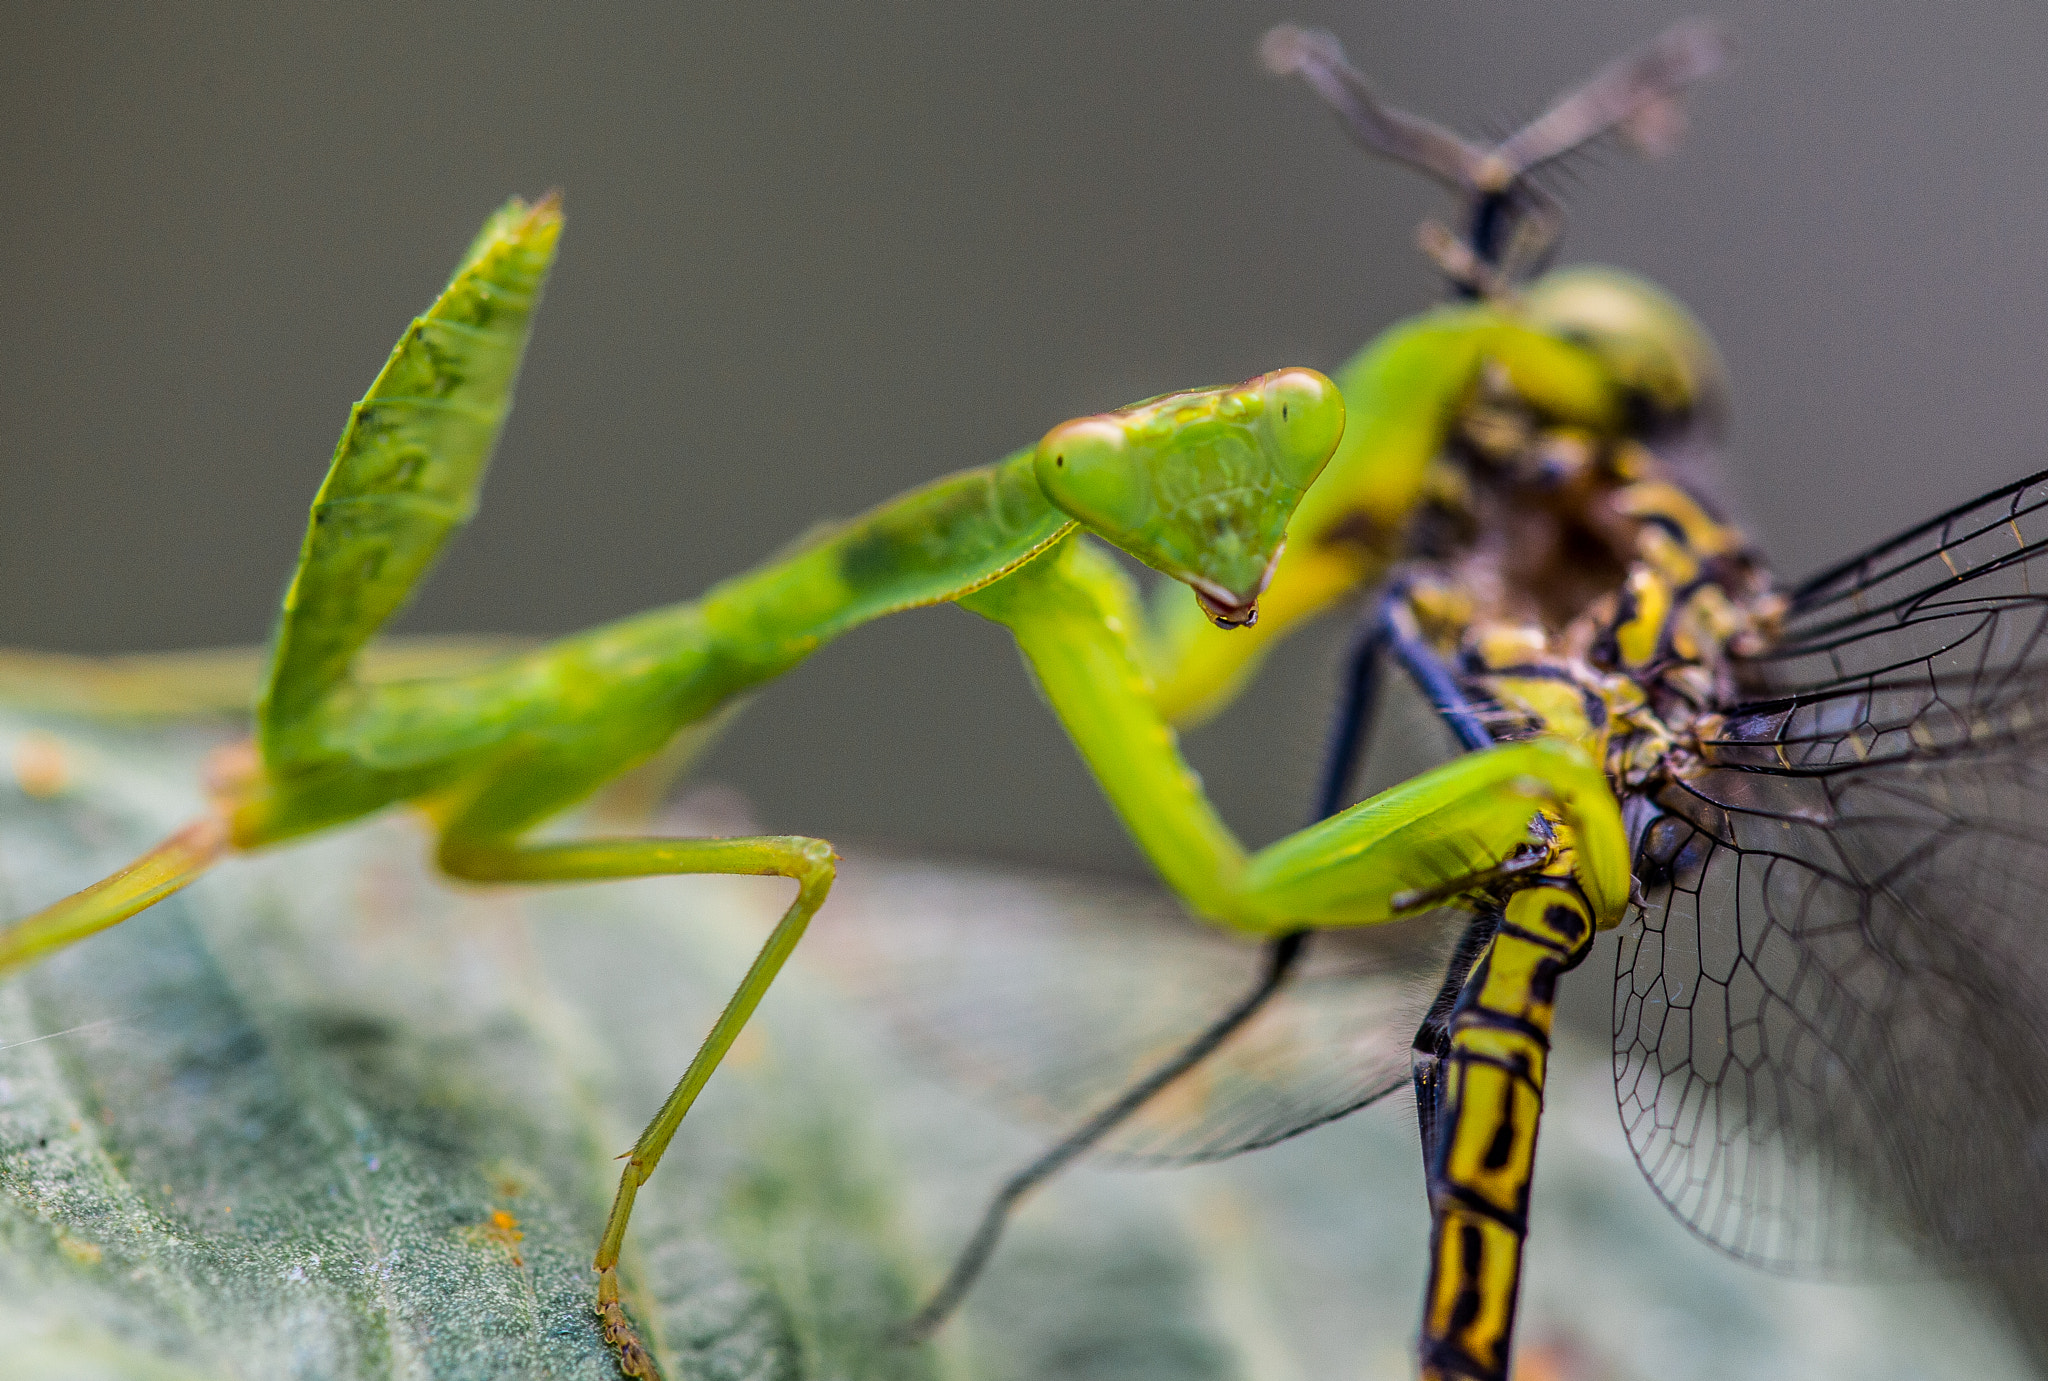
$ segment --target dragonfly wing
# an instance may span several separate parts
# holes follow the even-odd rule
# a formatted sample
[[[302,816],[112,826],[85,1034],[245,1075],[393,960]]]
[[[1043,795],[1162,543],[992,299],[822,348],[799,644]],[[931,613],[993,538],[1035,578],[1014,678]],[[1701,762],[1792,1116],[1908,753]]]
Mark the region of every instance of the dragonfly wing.
[[[1265,969],[1264,948],[1195,923],[1162,892],[1131,884],[856,856],[843,868],[832,906],[812,937],[827,967],[858,995],[879,1005],[906,1041],[955,1079],[1051,1129],[1069,1130],[1165,1061],[1253,988]],[[1408,1086],[1409,1048],[1460,927],[1435,914],[1365,933],[1319,935],[1288,986],[1212,1055],[1161,1091],[1101,1147],[1115,1158],[1153,1163],[1216,1159],[1284,1139]]]
[[[1623,938],[1615,1003],[1617,1095],[1642,1170],[1678,1217],[1730,1252],[1778,1267],[1863,1270],[1900,1246],[1934,1263],[1962,1264],[2039,1251],[2048,1239],[2048,577],[2048,476],[2036,476],[1957,509],[1816,577],[1796,593],[1783,638],[1744,670],[1755,700],[1728,709],[1702,772],[1670,786],[1638,813],[1642,925]]]

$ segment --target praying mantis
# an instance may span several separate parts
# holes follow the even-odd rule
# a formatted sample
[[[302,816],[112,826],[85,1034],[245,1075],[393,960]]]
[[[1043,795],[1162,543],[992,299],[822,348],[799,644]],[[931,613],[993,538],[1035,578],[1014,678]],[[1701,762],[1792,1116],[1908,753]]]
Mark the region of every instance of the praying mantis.
[[[274,846],[402,804],[416,808],[438,833],[437,862],[452,878],[531,885],[699,872],[790,878],[798,891],[688,1069],[632,1150],[596,1255],[598,1314],[628,1376],[655,1373],[622,1303],[616,1269],[635,1194],[831,888],[836,855],[826,841],[796,836],[725,839],[615,838],[529,844],[524,836],[845,631],[888,613],[949,601],[1011,629],[1042,691],[1126,825],[1167,882],[1203,917],[1248,935],[1381,921],[1522,851],[1539,810],[1573,831],[1597,915],[1617,919],[1628,895],[1620,816],[1595,763],[1578,746],[1536,741],[1468,757],[1251,855],[1224,826],[1185,763],[1152,686],[1173,683],[1130,582],[1083,530],[1192,589],[1192,605],[1220,629],[1250,626],[1282,568],[1290,523],[1364,500],[1365,520],[1408,503],[1435,446],[1424,407],[1458,394],[1483,351],[1569,414],[1610,421],[1617,403],[1594,355],[1484,306],[1430,323],[1368,366],[1349,411],[1336,385],[1310,369],[1282,369],[1234,387],[1191,390],[1055,427],[1035,448],[913,491],[685,604],[619,621],[477,670],[391,682],[357,679],[355,661],[472,510],[563,223],[558,199],[510,203],[487,222],[446,288],[405,333],[343,432],[282,605],[247,749],[220,759],[210,779],[213,809],[125,869],[0,931],[0,968],[16,968],[103,930],[187,885],[227,852]]]
[[[1624,800],[1702,751],[1685,742],[1687,720],[1734,689],[1735,662],[1771,641],[1784,605],[1744,537],[1698,497],[1688,455],[1719,441],[1724,383],[1715,346],[1681,305],[1647,282],[1607,269],[1537,273],[1561,231],[1561,209],[1531,175],[1615,131],[1649,155],[1667,151],[1680,127],[1679,96],[1721,66],[1727,39],[1715,24],[1689,19],[1609,64],[1508,138],[1486,147],[1379,101],[1330,35],[1282,24],[1261,45],[1268,69],[1305,80],[1368,151],[1423,172],[1466,199],[1463,235],[1427,221],[1420,240],[1461,299],[1585,348],[1599,363],[1612,412],[1573,412],[1471,325],[1475,308],[1457,305],[1394,327],[1337,373],[1349,400],[1403,393],[1428,462],[1423,484],[1383,491],[1321,488],[1298,511],[1266,621],[1254,636],[1223,640],[1187,619],[1179,624],[1182,678],[1159,684],[1170,713],[1196,719],[1235,693],[1272,640],[1380,585],[1358,625],[1315,810],[1318,821],[1341,815],[1373,712],[1378,661],[1392,659],[1432,704],[1464,750],[1484,759],[1509,742],[1572,742],[1595,752]],[[1601,864],[1566,820],[1541,815],[1529,848],[1435,888],[1395,895],[1393,912],[1413,915],[1438,902],[1466,915],[1414,1042],[1411,1073],[1435,1230],[1420,1347],[1424,1378],[1507,1376],[1556,983],[1616,921],[1588,888]],[[1264,967],[1248,992],[1165,1057],[1131,1074],[1117,1093],[999,1188],[945,1281],[908,1328],[919,1336],[949,1315],[992,1254],[1011,1210],[1038,1184],[1116,1132],[1258,1018],[1300,966],[1313,924],[1269,939]],[[1335,1098],[1274,1085],[1271,1108],[1232,1128],[1228,1107],[1198,1114],[1180,1153],[1203,1159],[1264,1145],[1365,1105],[1395,1088],[1373,1038],[1348,1037],[1364,1077]],[[1401,365],[1412,357],[1447,371],[1439,379]]]
[[[1281,369],[1235,386],[1186,390],[1056,426],[1033,448],[911,491],[681,605],[654,610],[477,668],[394,680],[358,675],[360,658],[473,510],[562,228],[560,200],[512,201],[488,221],[437,300],[406,331],[343,431],[282,604],[247,749],[222,756],[209,780],[213,809],[125,869],[0,931],[0,970],[22,966],[111,926],[187,885],[226,853],[276,846],[401,805],[416,809],[435,830],[441,870],[467,882],[532,885],[707,873],[782,876],[798,889],[728,1005],[631,1152],[595,1255],[597,1313],[626,1375],[656,1374],[622,1300],[617,1267],[635,1196],[833,886],[836,856],[829,842],[809,837],[529,839],[532,831],[716,720],[751,689],[791,671],[826,642],[884,615],[947,602],[1010,629],[1039,688],[1127,829],[1165,882],[1201,918],[1252,939],[1387,922],[1528,872],[1571,900],[1574,946],[1618,922],[1630,896],[1629,850],[1618,803],[1595,750],[1566,731],[1487,745],[1252,853],[1225,826],[1181,756],[1175,732],[1234,696],[1271,640],[1374,582],[1400,552],[1411,516],[1429,496],[1450,428],[1482,386],[1509,393],[1552,423],[1604,441],[1625,438],[1645,399],[1695,347],[1684,326],[1624,284],[1589,293],[1583,281],[1456,304],[1395,328],[1330,380],[1310,369]],[[1167,596],[1148,605],[1099,541],[1168,577]],[[1488,1261],[1494,1306],[1514,1282]],[[1532,1114],[1516,1150],[1526,1171]]]

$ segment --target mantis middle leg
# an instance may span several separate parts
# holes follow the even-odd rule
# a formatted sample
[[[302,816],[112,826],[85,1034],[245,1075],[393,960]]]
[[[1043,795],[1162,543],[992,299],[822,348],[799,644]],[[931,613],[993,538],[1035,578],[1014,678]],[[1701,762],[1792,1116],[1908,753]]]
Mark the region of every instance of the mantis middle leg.
[[[615,839],[539,845],[469,838],[453,833],[442,841],[439,864],[451,876],[479,882],[541,883],[609,880],[664,875],[710,874],[782,876],[798,882],[798,894],[781,917],[679,1081],[629,1153],[594,1262],[600,1276],[598,1309],[607,1342],[617,1349],[623,1373],[636,1379],[659,1376],[651,1356],[627,1319],[620,1301],[616,1269],[637,1189],[649,1178],[687,1113],[767,991],[833,884],[837,856],[827,842],[802,835],[720,839]]]
[[[125,868],[15,924],[0,930],[0,972],[37,960],[126,919],[178,891],[203,874],[230,846],[228,826],[222,816],[209,815],[177,832]]]

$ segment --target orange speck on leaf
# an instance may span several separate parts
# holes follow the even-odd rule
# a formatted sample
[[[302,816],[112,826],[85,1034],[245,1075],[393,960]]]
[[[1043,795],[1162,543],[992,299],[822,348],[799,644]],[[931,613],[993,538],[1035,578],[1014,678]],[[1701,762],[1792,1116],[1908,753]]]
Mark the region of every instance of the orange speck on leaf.
[[[39,799],[57,796],[71,784],[72,770],[70,759],[61,741],[47,734],[28,734],[17,743],[13,758],[13,769],[17,784],[25,794]]]
[[[515,1267],[524,1267],[524,1260],[518,1246],[524,1235],[517,1218],[512,1214],[501,1209],[493,1209],[483,1223],[460,1229],[460,1235],[476,1246],[492,1246],[506,1253]]]
[[[102,1248],[91,1242],[65,1234],[58,1237],[57,1244],[61,1252],[74,1263],[81,1265],[97,1265],[102,1259]]]

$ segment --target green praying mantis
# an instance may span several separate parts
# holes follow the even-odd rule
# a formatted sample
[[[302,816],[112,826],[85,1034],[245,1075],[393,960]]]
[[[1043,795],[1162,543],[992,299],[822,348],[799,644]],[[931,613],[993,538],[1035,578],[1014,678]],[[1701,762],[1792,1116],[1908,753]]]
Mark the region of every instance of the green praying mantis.
[[[1555,424],[1598,437],[1625,436],[1654,369],[1692,348],[1682,328],[1646,298],[1625,280],[1580,278],[1433,311],[1386,333],[1335,376],[1284,368],[1234,386],[1186,390],[1054,427],[1035,447],[937,481],[824,531],[693,601],[625,619],[483,666],[399,679],[359,675],[366,650],[473,510],[563,225],[559,199],[508,203],[486,223],[444,290],[404,334],[347,423],[313,510],[268,654],[250,746],[217,760],[209,813],[123,870],[0,931],[0,971],[21,966],[106,929],[184,887],[227,853],[269,847],[406,804],[431,823],[443,872],[474,883],[543,884],[710,873],[787,877],[798,890],[679,1082],[631,1150],[595,1255],[597,1315],[628,1376],[657,1374],[623,1304],[617,1269],[636,1194],[832,888],[836,854],[811,837],[529,839],[543,825],[716,720],[746,694],[863,622],[946,602],[1009,628],[1040,690],[1129,832],[1163,879],[1198,917],[1252,938],[1389,922],[1538,863],[1579,892],[1592,925],[1613,926],[1630,898],[1629,853],[1617,800],[1594,753],[1562,734],[1484,747],[1253,853],[1225,825],[1181,755],[1175,731],[1233,697],[1272,640],[1373,583],[1400,551],[1406,524],[1433,482],[1450,427],[1481,386],[1506,389]],[[1168,578],[1148,604],[1103,543]]]

